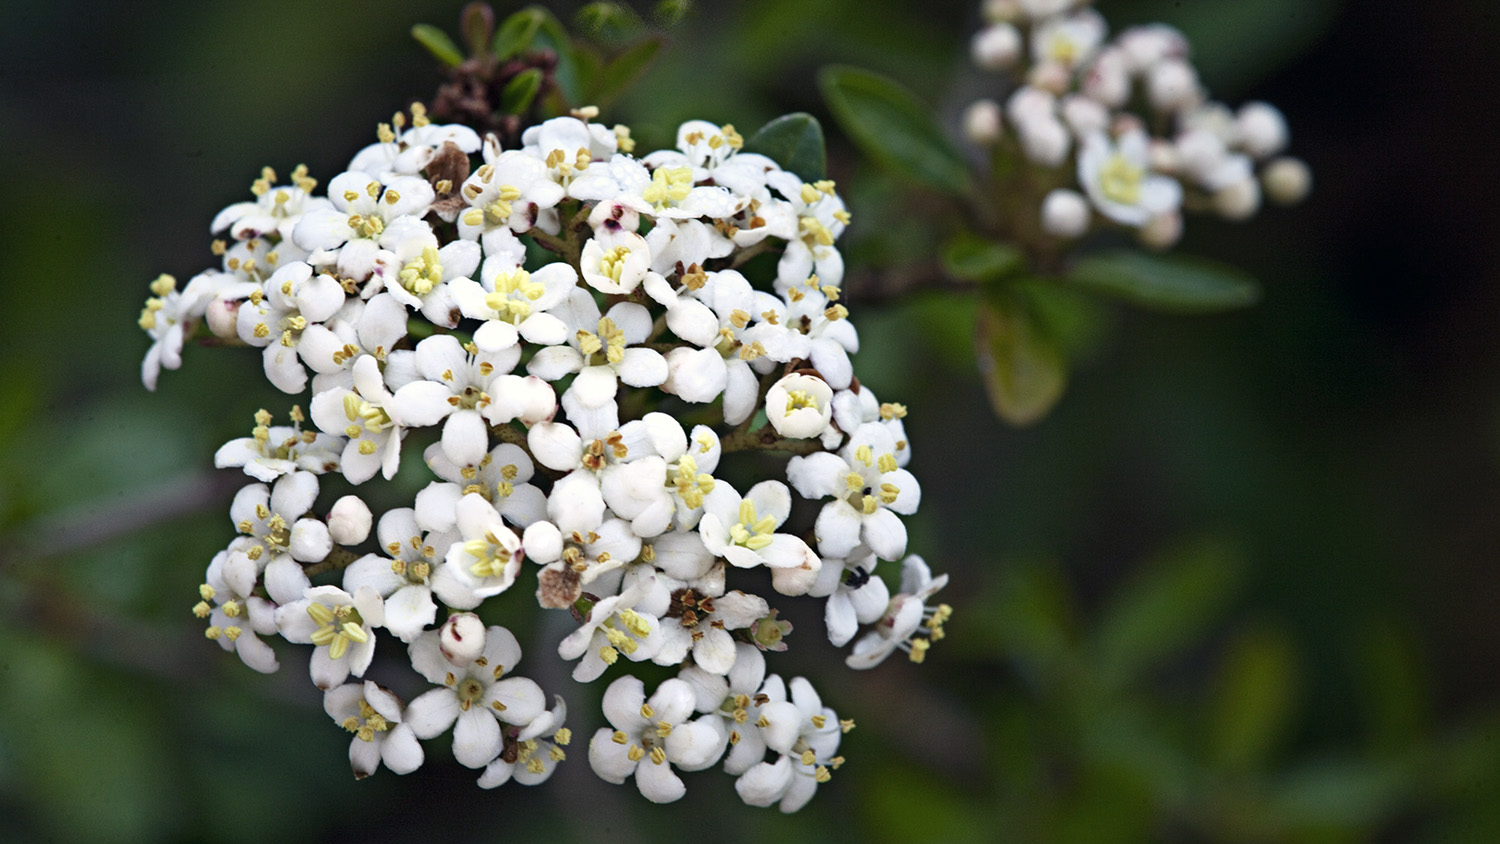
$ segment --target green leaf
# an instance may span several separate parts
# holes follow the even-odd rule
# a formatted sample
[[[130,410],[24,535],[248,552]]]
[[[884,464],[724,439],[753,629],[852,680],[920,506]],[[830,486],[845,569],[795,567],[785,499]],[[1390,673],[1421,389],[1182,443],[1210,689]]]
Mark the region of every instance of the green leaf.
[[[1239,567],[1232,548],[1217,540],[1197,540],[1175,549],[1152,563],[1121,591],[1106,610],[1096,630],[1093,646],[1097,674],[1106,685],[1119,686],[1136,679],[1165,659],[1196,644],[1220,616],[1238,580]]]
[[[983,283],[994,282],[1016,273],[1025,266],[1024,256],[1018,248],[988,240],[973,234],[965,232],[949,241],[942,250],[941,259],[945,271],[952,277],[963,280]]]
[[[692,5],[691,0],[661,0],[653,9],[652,16],[655,22],[660,26],[668,28],[673,27],[680,23],[690,10]]]
[[[783,169],[796,175],[805,182],[813,182],[826,178],[826,155],[824,135],[819,121],[809,113],[797,112],[778,117],[765,124],[744,143],[743,151],[767,156],[781,165]]]
[[[990,291],[981,307],[976,341],[979,369],[994,411],[1002,419],[1015,426],[1026,426],[1041,420],[1060,399],[1066,386],[1068,365],[1059,339],[1031,300],[1028,292],[1013,285]]]
[[[479,56],[491,41],[495,28],[494,10],[486,3],[476,0],[465,5],[460,14],[460,28],[470,55]]]
[[[1122,300],[1147,309],[1176,313],[1214,313],[1245,307],[1255,303],[1260,297],[1260,286],[1251,276],[1235,268],[1202,259],[1177,255],[1161,255],[1132,250],[1119,250],[1086,257],[1078,262],[1064,277],[1064,281],[1081,289]]]
[[[442,63],[450,67],[459,65],[464,59],[462,52],[446,33],[434,26],[427,24],[417,24],[412,27],[411,32],[412,37],[417,41]]]
[[[627,48],[606,64],[598,74],[592,89],[590,103],[602,107],[611,103],[624,93],[649,70],[667,43],[665,36],[656,35],[647,38]]]
[[[968,168],[932,117],[924,103],[897,83],[881,75],[853,67],[834,66],[825,68],[820,74],[820,86],[832,113],[846,133],[870,158],[908,179],[951,194],[960,195],[967,192],[971,180]]]
[[[514,76],[506,85],[502,91],[500,105],[502,112],[510,114],[521,114],[529,108],[540,88],[543,80],[543,72],[537,68],[531,68]]]
[[[574,18],[575,29],[587,33],[589,37],[597,42],[618,43],[634,39],[641,33],[643,26],[639,16],[629,7],[619,3],[602,0],[590,3],[579,9]]]
[[[496,58],[503,61],[517,54],[529,46],[547,15],[546,11],[535,7],[531,7],[514,13],[504,21],[496,32],[490,49]]]
[[[1292,713],[1296,695],[1296,668],[1293,647],[1284,634],[1269,628],[1254,628],[1239,635],[1226,649],[1210,703],[1208,740],[1214,764],[1222,770],[1244,773],[1258,770],[1267,763],[1277,743],[1284,735]]]

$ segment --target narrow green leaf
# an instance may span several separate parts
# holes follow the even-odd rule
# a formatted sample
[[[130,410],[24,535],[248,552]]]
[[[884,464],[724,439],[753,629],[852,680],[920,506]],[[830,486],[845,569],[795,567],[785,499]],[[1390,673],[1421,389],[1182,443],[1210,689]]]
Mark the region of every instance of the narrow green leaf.
[[[1032,424],[1043,418],[1060,399],[1066,386],[1068,367],[1060,342],[1029,299],[1026,291],[1008,285],[991,291],[982,304],[976,339],[979,369],[994,411],[1003,420],[1018,427]]]
[[[491,42],[495,29],[495,21],[493,9],[487,3],[476,0],[465,5],[460,14],[460,28],[470,55],[479,56]]]
[[[810,114],[798,112],[778,117],[765,124],[744,143],[743,151],[767,156],[781,165],[783,169],[796,175],[806,183],[824,179],[826,174],[826,155],[824,134],[817,119]]]
[[[463,54],[447,34],[437,27],[427,24],[417,24],[412,27],[411,36],[441,62],[450,67],[459,65],[464,59]]]
[[[1210,703],[1208,743],[1214,764],[1223,771],[1246,773],[1261,769],[1270,759],[1272,752],[1285,733],[1292,714],[1296,696],[1296,671],[1294,650],[1285,635],[1271,628],[1252,628],[1238,636],[1226,649]]]
[[[1239,568],[1232,549],[1220,541],[1208,539],[1190,542],[1154,561],[1121,591],[1106,610],[1096,630],[1093,645],[1097,673],[1106,685],[1119,686],[1133,681],[1165,659],[1196,643],[1219,618],[1238,579]]]
[[[667,43],[665,36],[654,35],[630,46],[605,65],[592,86],[591,105],[606,106],[623,94],[649,70]]]
[[[543,74],[540,69],[531,68],[514,76],[506,85],[502,91],[500,106],[503,112],[509,114],[522,114],[529,108],[540,88],[543,80]]]
[[[532,7],[514,13],[503,22],[495,33],[490,50],[498,60],[505,60],[517,54],[529,46],[545,18],[545,11]]]
[[[1245,307],[1259,301],[1260,287],[1251,276],[1235,268],[1202,259],[1177,255],[1159,255],[1133,250],[1119,250],[1090,256],[1081,260],[1063,277],[1067,283],[1100,295],[1116,298],[1144,308],[1175,313],[1214,313]]]
[[[1025,265],[1024,255],[1015,247],[985,239],[974,234],[965,232],[949,241],[942,250],[941,259],[945,271],[952,277],[963,280],[984,283],[999,281],[1020,271]]]
[[[825,68],[820,74],[820,86],[834,116],[844,130],[867,156],[898,174],[916,182],[956,195],[965,193],[970,185],[970,171],[931,115],[926,105],[904,87],[881,75],[854,67],[834,66]]]

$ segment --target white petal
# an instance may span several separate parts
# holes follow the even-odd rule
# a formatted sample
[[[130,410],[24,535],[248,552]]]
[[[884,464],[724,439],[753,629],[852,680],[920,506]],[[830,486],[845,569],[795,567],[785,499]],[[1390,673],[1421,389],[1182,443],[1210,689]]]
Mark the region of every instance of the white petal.
[[[454,731],[453,751],[456,762],[471,768],[482,768],[498,756],[502,748],[502,737],[498,722],[486,711],[475,704],[469,710],[459,712]]]

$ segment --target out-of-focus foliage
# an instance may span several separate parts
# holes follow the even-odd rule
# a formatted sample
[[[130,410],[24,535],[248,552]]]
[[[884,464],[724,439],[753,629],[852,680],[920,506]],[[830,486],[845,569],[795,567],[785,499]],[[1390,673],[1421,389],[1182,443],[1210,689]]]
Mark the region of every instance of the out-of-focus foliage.
[[[430,96],[442,79],[410,28],[426,20],[423,42],[448,59],[474,53],[475,22],[454,30],[461,4],[371,0],[356,16],[334,4],[33,4],[7,17],[0,108],[15,169],[8,179],[0,429],[0,841],[427,840],[461,826],[472,840],[648,841],[708,818],[719,841],[1500,841],[1500,686],[1494,674],[1500,456],[1494,371],[1500,362],[1500,300],[1489,246],[1500,230],[1488,193],[1495,181],[1481,103],[1443,98],[1486,73],[1495,26],[1479,4],[1409,9],[1390,21],[1362,5],[1284,0],[1103,1],[1112,21],[1170,20],[1185,29],[1210,86],[1243,97],[1275,98],[1321,179],[1312,203],[1239,230],[1204,224],[1184,246],[1244,267],[1266,285],[1256,308],[1193,320],[1099,307],[1097,298],[1016,278],[1003,295],[977,290],[1014,269],[994,244],[964,242],[934,195],[863,161],[835,121],[817,83],[820,68],[847,64],[902,81],[950,138],[960,104],[939,99],[964,77],[976,3],[879,0],[771,0],[750,4],[640,4],[633,15],[555,6],[556,17],[500,7],[489,44],[505,58],[536,45],[559,51],[556,97],[518,82],[511,106],[554,109],[604,98],[647,148],[669,145],[680,120],[699,117],[751,128],[799,111],[820,119],[830,147],[826,164],[854,210],[848,262],[863,344],[858,375],[884,399],[904,401],[928,499],[911,538],[941,555],[960,596],[948,637],[925,662],[826,680],[829,703],[863,713],[845,745],[846,765],[807,810],[791,818],[742,806],[720,775],[688,776],[691,805],[657,808],[597,781],[582,758],[570,760],[546,789],[484,792],[438,748],[420,773],[354,783],[343,762],[347,741],[291,661],[269,682],[224,656],[189,614],[205,559],[232,530],[222,514],[240,478],[209,470],[212,452],[277,397],[233,391],[221,375],[242,350],[193,350],[155,395],[140,390],[137,314],[147,281],[163,270],[185,277],[211,261],[203,221],[243,194],[263,164],[306,164],[326,181],[396,108]],[[1071,280],[1196,310],[1244,293],[1231,277],[1185,268],[1169,290],[1139,286],[1127,260]],[[1006,380],[1021,411],[1044,398],[1063,350],[1072,362],[1068,392],[1043,425],[1020,433],[993,421],[980,379]],[[827,669],[817,614],[796,618],[793,674]],[[943,260],[965,286],[915,293],[887,268]],[[810,124],[793,121],[751,142],[801,150]],[[598,34],[573,51],[562,21]]]

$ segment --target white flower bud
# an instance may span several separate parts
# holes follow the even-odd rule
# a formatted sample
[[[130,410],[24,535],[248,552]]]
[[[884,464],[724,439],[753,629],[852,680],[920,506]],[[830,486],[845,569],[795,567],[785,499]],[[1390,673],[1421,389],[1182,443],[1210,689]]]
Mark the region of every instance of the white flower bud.
[[[1284,148],[1288,140],[1288,128],[1283,115],[1275,107],[1263,102],[1251,102],[1242,106],[1237,115],[1236,124],[1240,145],[1252,158],[1261,159],[1275,154]]]
[[[1177,149],[1171,142],[1158,139],[1152,139],[1149,146],[1149,161],[1151,170],[1166,175],[1176,175],[1182,167],[1182,161]]]
[[[1045,198],[1041,208],[1042,228],[1050,235],[1065,238],[1077,238],[1088,230],[1090,219],[1090,210],[1087,200],[1078,192],[1070,189],[1061,188],[1051,191]]]
[[[1082,90],[1085,95],[1110,108],[1119,108],[1124,106],[1131,93],[1131,82],[1127,60],[1120,50],[1113,48],[1106,48],[1096,58],[1082,78]]]
[[[1022,39],[1017,29],[1009,23],[1000,22],[992,25],[982,30],[975,35],[971,43],[971,56],[976,66],[988,70],[1003,70],[1013,65],[1021,55]]]
[[[1261,196],[1259,183],[1253,178],[1245,178],[1231,183],[1215,192],[1213,196],[1213,206],[1215,211],[1226,219],[1233,221],[1242,221],[1254,215],[1260,207]]]
[[[1116,41],[1127,59],[1130,72],[1141,73],[1162,60],[1187,56],[1188,48],[1187,40],[1176,28],[1160,23],[1129,28],[1121,33]]]
[[[444,658],[455,666],[466,667],[482,654],[486,643],[486,627],[476,614],[468,612],[452,614],[440,629],[439,648]]]
[[[766,413],[771,425],[781,436],[791,438],[808,438],[821,436],[832,419],[832,388],[820,378],[801,374],[792,374],[782,378],[769,389],[766,399]]]
[[[1176,152],[1182,172],[1200,181],[1216,171],[1225,160],[1227,152],[1223,141],[1211,131],[1204,129],[1192,129],[1181,134],[1176,140]]]
[[[1065,126],[1056,118],[1048,115],[1019,124],[1017,128],[1023,149],[1029,160],[1047,167],[1056,167],[1066,159],[1071,145],[1071,138]]]
[[[1107,108],[1091,98],[1074,94],[1064,97],[1061,103],[1061,112],[1064,120],[1076,136],[1081,137],[1097,132],[1104,131],[1110,122],[1110,116]]]
[[[1183,219],[1180,211],[1172,211],[1153,217],[1141,226],[1137,232],[1140,242],[1149,248],[1156,250],[1165,250],[1171,248],[1180,240],[1183,229]]]
[[[589,224],[596,232],[613,234],[621,232],[636,233],[639,228],[639,213],[619,200],[607,200],[599,203],[591,213],[588,219]]]
[[[998,141],[1003,133],[1002,116],[1000,106],[995,101],[988,99],[980,99],[970,104],[963,113],[962,122],[964,134],[972,143],[982,146],[989,146]]]
[[[243,300],[228,301],[216,298],[209,303],[206,313],[206,321],[212,333],[217,337],[225,339],[238,339],[237,325],[238,311]]]
[[[1273,202],[1283,205],[1295,204],[1303,200],[1310,191],[1312,178],[1309,167],[1299,159],[1291,157],[1281,157],[1271,161],[1263,170],[1261,177],[1266,196]]]
[[[1167,59],[1152,66],[1147,77],[1147,94],[1152,107],[1158,111],[1165,112],[1179,111],[1197,104],[1203,98],[1195,69],[1183,59]]]
[[[1058,62],[1047,60],[1034,65],[1027,74],[1027,84],[1055,94],[1060,94],[1068,90],[1071,80],[1071,72],[1068,67]]]
[[[370,509],[360,498],[354,495],[346,495],[336,501],[329,512],[327,520],[329,534],[333,541],[341,545],[354,545],[364,541],[369,535],[373,521]]]

